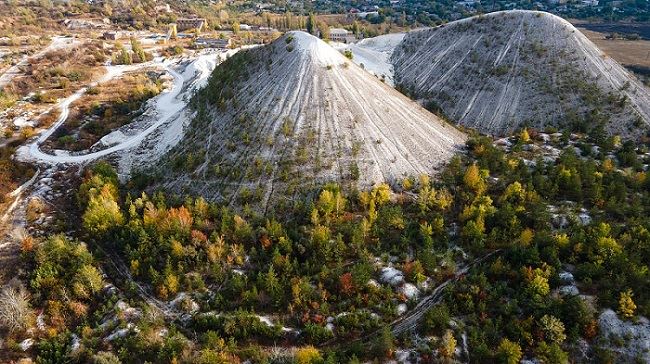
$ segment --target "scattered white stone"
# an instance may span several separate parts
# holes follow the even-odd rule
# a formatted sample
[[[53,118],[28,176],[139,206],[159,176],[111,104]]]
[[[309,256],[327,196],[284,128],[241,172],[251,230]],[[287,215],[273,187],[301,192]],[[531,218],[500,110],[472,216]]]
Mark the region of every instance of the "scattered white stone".
[[[552,156],[545,156],[544,155],[543,160],[546,164],[550,164],[555,163],[556,159],[556,157]]]
[[[545,143],[549,143],[551,139],[551,136],[549,134],[543,133],[539,133],[539,136],[541,140]]]
[[[535,167],[536,165],[536,161],[531,160],[523,158],[522,159],[523,163],[528,167]]]
[[[411,350],[399,349],[395,351],[395,359],[398,363],[403,364],[412,363],[411,356]]]
[[[125,319],[131,321],[135,319],[140,318],[142,315],[142,310],[130,306],[129,304],[122,300],[121,300],[116,303],[116,309],[121,313],[124,318]]]
[[[397,306],[397,315],[400,316],[407,312],[408,308],[406,304],[402,303]]]
[[[15,118],[13,121],[14,126],[15,126],[19,128],[29,127],[33,127],[35,126],[34,121],[27,118],[23,116],[22,116]]]
[[[509,147],[513,144],[512,143],[508,138],[502,138],[497,140],[494,142],[497,146],[498,145]]]
[[[178,309],[183,308],[184,304],[189,301],[189,312],[192,313],[199,311],[200,307],[199,306],[188,294],[184,292],[180,292],[170,303],[170,305]]]
[[[116,294],[118,290],[113,284],[109,283],[103,287],[103,291],[105,294],[112,295]]]
[[[80,346],[80,339],[76,334],[72,334],[71,337],[71,350],[73,353],[79,350]]]
[[[259,320],[263,323],[270,327],[274,326],[272,322],[269,317],[265,316],[260,316],[258,315]]]
[[[520,362],[520,364],[539,364],[541,363],[538,359],[534,358],[532,359],[522,359]]]
[[[30,349],[33,345],[34,344],[34,340],[31,338],[29,338],[24,340],[19,344],[22,351],[26,351]]]
[[[126,328],[116,330],[108,336],[105,340],[109,341],[113,341],[117,338],[121,338],[126,336],[129,332],[136,332],[136,333],[140,331],[134,324],[130,323],[128,323],[126,327]]]
[[[37,316],[36,320],[36,324],[38,329],[41,330],[45,330],[46,326],[43,313],[42,312]]]
[[[393,286],[397,286],[404,282],[404,277],[403,272],[393,267],[386,267],[382,268],[380,281],[387,283]]]
[[[591,216],[587,213],[586,212],[582,212],[578,214],[578,216],[579,220],[582,225],[586,225],[590,224],[592,220]]]
[[[418,297],[420,292],[416,286],[410,283],[405,283],[400,289],[400,293],[401,293],[408,299],[413,299]]]
[[[552,214],[551,215],[551,219],[552,225],[556,228],[562,229],[567,227],[569,223],[567,216],[563,214],[558,214],[554,213]]]
[[[607,339],[619,338],[623,343],[622,347],[615,344],[610,345],[609,349],[619,354],[625,358],[618,358],[623,361],[641,359],[641,362],[650,363],[650,321],[644,317],[640,317],[635,321],[622,321],[612,309],[606,309],[600,315],[599,320],[600,334],[602,338]]]
[[[575,281],[574,277],[572,273],[565,271],[563,271],[558,274],[558,275],[561,281],[567,283],[574,283]]]
[[[368,286],[376,287],[376,288],[380,287],[380,284],[374,279],[370,279],[367,283]]]
[[[125,301],[121,300],[117,302],[116,305],[115,305],[118,310],[123,311],[130,307]]]
[[[559,287],[558,291],[560,295],[565,296],[576,296],[580,294],[579,289],[574,285],[565,285],[567,286],[563,286]]]
[[[418,284],[418,288],[424,291],[426,291],[432,286],[434,282],[433,281],[430,277],[427,277],[425,280],[419,283]]]

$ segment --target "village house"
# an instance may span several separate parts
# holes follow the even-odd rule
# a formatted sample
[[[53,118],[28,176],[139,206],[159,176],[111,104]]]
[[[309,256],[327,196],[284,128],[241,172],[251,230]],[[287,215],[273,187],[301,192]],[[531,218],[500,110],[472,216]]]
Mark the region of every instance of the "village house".
[[[202,30],[206,23],[206,20],[203,18],[184,18],[176,20],[177,30],[180,32],[188,30],[196,30],[198,33]]]
[[[329,38],[331,41],[345,43],[351,43],[355,41],[356,39],[353,33],[341,28],[331,28],[330,31]]]
[[[195,42],[195,48],[209,48],[222,49],[226,49],[230,48],[231,44],[231,38],[210,38],[204,37],[202,38],[197,38]]]

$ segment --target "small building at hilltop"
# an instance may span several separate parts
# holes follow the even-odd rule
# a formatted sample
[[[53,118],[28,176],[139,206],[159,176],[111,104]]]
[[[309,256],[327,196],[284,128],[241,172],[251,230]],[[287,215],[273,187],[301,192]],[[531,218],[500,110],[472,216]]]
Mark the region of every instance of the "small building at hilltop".
[[[183,18],[181,19],[177,19],[176,23],[177,29],[180,32],[188,30],[196,30],[197,32],[201,32],[206,23],[206,20],[203,18]]]
[[[329,39],[332,41],[344,43],[353,43],[356,39],[353,33],[348,31],[348,30],[341,28],[331,28],[329,31]]]

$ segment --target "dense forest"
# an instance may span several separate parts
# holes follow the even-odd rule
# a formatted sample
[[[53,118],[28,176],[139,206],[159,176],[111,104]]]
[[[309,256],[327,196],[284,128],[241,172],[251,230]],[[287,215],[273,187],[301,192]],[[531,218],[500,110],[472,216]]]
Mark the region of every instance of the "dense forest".
[[[615,354],[598,333],[597,309],[613,307],[623,319],[650,314],[648,266],[650,260],[649,180],[644,169],[647,157],[643,149],[607,136],[597,141],[557,132],[544,146],[560,151],[558,159],[543,158],[538,145],[549,135],[523,130],[505,149],[484,136],[469,139],[466,153],[455,158],[439,176],[407,178],[394,185],[381,184],[369,191],[344,191],[334,183],[305,198],[304,208],[287,215],[259,215],[251,210],[235,210],[208,202],[202,197],[165,196],[161,191],[149,194],[119,183],[114,169],[102,161],[89,169],[76,195],[80,211],[74,236],[25,237],[22,256],[30,267],[28,280],[32,306],[44,308],[40,324],[49,327],[36,350],[43,363],[65,358],[77,362],[215,362],[352,362],[393,357],[396,347],[413,347],[424,358],[443,362],[459,356],[471,362],[517,363],[523,356],[534,356],[548,363],[567,363],[580,340],[594,346],[593,359],[603,363],[615,361]],[[441,299],[424,312],[417,325],[401,333],[395,329],[402,316],[417,310],[416,303],[443,285]],[[583,296],[565,291],[567,279],[574,280]],[[16,322],[10,331],[16,336],[29,322]],[[104,273],[117,278],[117,287],[106,285]],[[414,330],[421,335],[406,335]]]

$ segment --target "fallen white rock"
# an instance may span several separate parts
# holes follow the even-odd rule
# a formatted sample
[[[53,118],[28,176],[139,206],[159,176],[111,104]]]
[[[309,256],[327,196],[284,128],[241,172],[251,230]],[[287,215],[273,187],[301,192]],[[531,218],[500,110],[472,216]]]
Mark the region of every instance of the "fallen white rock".
[[[31,338],[29,338],[24,340],[19,344],[22,351],[26,351],[30,349],[33,345],[34,344],[34,340]]]
[[[389,284],[393,286],[397,286],[404,282],[404,277],[403,272],[393,267],[384,267],[381,272],[381,276],[380,280],[385,283]]]
[[[610,309],[606,309],[601,314],[599,318],[600,336],[604,339],[609,339],[610,344],[609,349],[621,355],[620,361],[641,359],[641,362],[650,363],[650,321],[644,317],[640,317],[635,321],[624,321],[620,319],[614,311]],[[618,339],[625,344],[619,346],[620,342],[612,343],[612,339]]]
[[[407,312],[408,308],[406,304],[402,303],[397,306],[397,315],[400,316]]]
[[[416,286],[410,283],[405,283],[400,289],[400,293],[401,293],[408,299],[414,299],[418,297],[420,293],[420,292]]]

